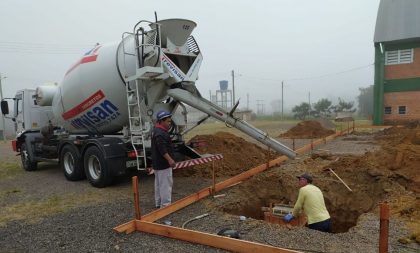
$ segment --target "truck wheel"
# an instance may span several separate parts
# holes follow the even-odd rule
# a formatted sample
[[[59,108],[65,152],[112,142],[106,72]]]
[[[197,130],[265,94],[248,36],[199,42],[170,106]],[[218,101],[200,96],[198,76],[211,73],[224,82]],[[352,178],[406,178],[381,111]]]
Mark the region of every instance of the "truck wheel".
[[[86,151],[84,155],[84,163],[85,173],[88,180],[94,187],[98,187],[100,188],[105,187],[111,184],[114,179],[110,169],[106,160],[103,154],[99,148],[95,146],[90,146]]]
[[[27,150],[26,143],[23,143],[21,146],[20,151],[21,159],[23,167],[26,171],[32,171],[37,169],[37,162],[31,162],[28,151]]]
[[[63,171],[66,178],[71,181],[75,181],[83,179],[85,176],[84,172],[83,165],[79,152],[75,146],[68,144],[62,148],[60,155],[60,165]]]

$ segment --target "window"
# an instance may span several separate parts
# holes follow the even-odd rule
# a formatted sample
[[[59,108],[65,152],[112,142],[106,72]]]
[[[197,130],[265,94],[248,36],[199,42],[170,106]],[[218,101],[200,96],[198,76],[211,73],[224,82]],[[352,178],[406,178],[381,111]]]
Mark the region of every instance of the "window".
[[[15,100],[18,102],[15,102],[15,115],[17,115],[21,113],[22,113],[23,107],[23,95],[22,93],[15,95]]]
[[[398,113],[401,114],[406,114],[406,106],[399,106],[398,109]]]
[[[392,107],[388,106],[384,108],[386,109],[385,110],[384,113],[387,114],[391,114],[392,112]]]
[[[414,53],[413,49],[406,49],[402,50],[398,50],[390,51],[386,51],[385,56],[385,65],[404,64],[413,62]]]

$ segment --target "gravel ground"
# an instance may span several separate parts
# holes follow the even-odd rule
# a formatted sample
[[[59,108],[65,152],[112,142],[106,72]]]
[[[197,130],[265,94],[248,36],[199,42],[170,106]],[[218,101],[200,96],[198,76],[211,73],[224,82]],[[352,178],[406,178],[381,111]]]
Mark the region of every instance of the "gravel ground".
[[[72,193],[81,195],[93,191],[98,192],[104,197],[97,202],[74,207],[63,212],[49,215],[39,220],[19,220],[10,222],[0,227],[0,252],[226,252],[218,249],[138,232],[127,235],[114,232],[112,228],[133,219],[134,215],[130,178],[126,177],[120,178],[115,186],[103,189],[92,188],[86,181],[74,182],[66,181],[61,171],[50,165],[41,167],[39,171],[22,173],[18,178],[0,180],[0,192],[14,188],[21,188],[17,196],[0,198],[2,205],[13,201],[40,200],[52,195]],[[323,233],[303,228],[289,229],[249,218],[241,222],[238,217],[218,212],[210,208],[213,202],[222,200],[209,197],[164,218],[171,220],[174,226],[181,227],[184,222],[198,215],[209,213],[207,217],[188,223],[186,228],[215,234],[222,229],[228,227],[240,231],[242,239],[307,252],[378,252],[379,219],[376,214],[370,213],[362,215],[359,219],[358,225],[346,233],[334,234]],[[210,181],[199,178],[175,177],[173,199],[177,200],[209,185]],[[420,252],[420,247],[416,244],[403,245],[397,241],[400,236],[408,233],[403,224],[395,220],[390,221],[390,252]],[[351,145],[346,145],[339,139],[319,148],[338,152],[365,151],[376,146],[356,138]],[[153,177],[144,177],[140,179],[140,201],[143,214],[153,210]],[[230,189],[220,192],[228,194]],[[356,145],[366,145],[361,148]]]

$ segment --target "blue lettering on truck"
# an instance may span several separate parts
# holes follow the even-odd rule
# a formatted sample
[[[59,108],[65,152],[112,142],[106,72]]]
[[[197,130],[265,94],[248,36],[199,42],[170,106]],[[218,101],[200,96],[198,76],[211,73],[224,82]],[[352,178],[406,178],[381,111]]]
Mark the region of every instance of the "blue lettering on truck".
[[[105,100],[97,106],[91,108],[80,116],[72,120],[71,121],[71,125],[77,129],[87,129],[98,128],[104,126],[108,124],[115,119],[120,115],[119,109],[109,100]]]

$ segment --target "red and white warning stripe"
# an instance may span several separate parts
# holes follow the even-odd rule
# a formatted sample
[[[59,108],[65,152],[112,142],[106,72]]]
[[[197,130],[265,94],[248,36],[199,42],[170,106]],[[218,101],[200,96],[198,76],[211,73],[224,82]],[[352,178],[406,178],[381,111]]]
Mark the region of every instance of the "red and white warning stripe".
[[[221,154],[215,154],[217,155],[213,155],[195,159],[193,159],[181,162],[176,163],[175,167],[172,169],[179,169],[188,167],[192,166],[206,163],[217,160],[223,159],[223,155]]]
[[[178,169],[184,168],[192,166],[206,163],[214,161],[223,159],[223,155],[221,154],[217,154],[213,155],[207,155],[203,157],[189,160],[176,163],[175,168],[174,166],[173,170]],[[154,174],[154,173],[153,169],[149,168],[148,167],[149,173],[147,174]]]

